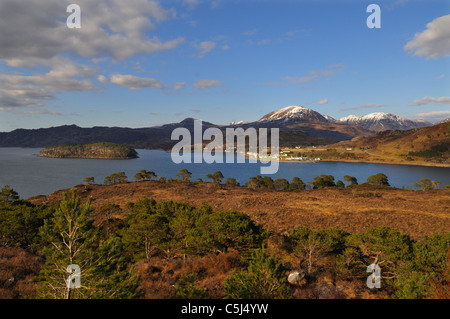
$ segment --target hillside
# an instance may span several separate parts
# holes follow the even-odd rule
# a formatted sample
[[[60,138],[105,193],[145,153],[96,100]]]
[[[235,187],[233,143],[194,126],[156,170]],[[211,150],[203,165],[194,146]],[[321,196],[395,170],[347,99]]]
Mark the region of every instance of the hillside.
[[[204,183],[193,183],[167,180],[115,184],[110,186],[98,185],[80,185],[75,188],[82,204],[91,199],[93,225],[80,234],[99,234],[92,242],[94,246],[84,248],[95,257],[96,247],[111,248],[112,257],[106,263],[120,263],[121,269],[93,263],[103,281],[116,277],[103,273],[105,268],[112,273],[131,268],[132,273],[120,272],[128,280],[118,285],[116,280],[109,286],[95,287],[91,289],[104,289],[110,298],[122,298],[109,293],[119,290],[133,298],[160,299],[182,298],[187,299],[209,298],[218,299],[227,297],[243,299],[242,295],[234,295],[245,282],[229,284],[237,272],[253,274],[251,263],[269,258],[278,269],[277,275],[279,286],[287,288],[281,296],[277,294],[261,295],[260,289],[251,293],[251,299],[276,299],[281,298],[310,299],[337,298],[341,299],[406,298],[442,298],[447,290],[445,280],[447,249],[450,227],[448,212],[450,201],[450,190],[411,191],[378,186],[359,185],[344,189],[337,188],[309,190],[281,191]],[[29,298],[46,293],[45,287],[55,287],[52,281],[65,282],[65,272],[59,277],[49,277],[47,270],[55,266],[47,260],[53,257],[45,250],[54,247],[41,237],[43,233],[66,228],[72,223],[58,223],[67,206],[61,204],[55,212],[51,207],[63,199],[62,193],[71,190],[62,190],[49,195],[29,199],[35,205],[21,201],[3,207],[0,224],[4,246],[0,247],[0,298]],[[383,289],[368,289],[366,268],[376,256],[380,258],[384,273],[400,274],[394,281],[383,278]],[[291,273],[303,273],[303,280],[289,281]],[[139,290],[138,295],[132,288],[130,280],[135,280]],[[151,247],[142,239],[144,235],[153,240]],[[260,248],[263,243],[267,250],[267,256]],[[255,259],[254,251],[265,259]],[[430,268],[436,276],[429,279]],[[29,225],[43,226],[41,231]],[[38,275],[47,281],[35,280]],[[420,285],[409,285],[419,280]]]
[[[279,233],[289,232],[299,224],[316,230],[332,227],[341,228],[353,233],[363,231],[369,227],[388,225],[397,229],[416,239],[420,239],[435,232],[450,232],[450,220],[447,212],[450,208],[450,190],[436,190],[418,193],[413,191],[383,187],[360,185],[352,189],[341,190],[335,189],[318,189],[311,191],[302,191],[286,192],[267,189],[255,189],[225,185],[217,185],[212,183],[188,184],[173,182],[146,181],[121,183],[110,186],[100,185],[76,186],[78,194],[85,200],[89,197],[93,197],[94,216],[98,224],[112,217],[123,219],[129,212],[126,204],[145,198],[153,198],[158,201],[170,200],[189,203],[197,207],[206,202],[215,211],[237,211],[244,212],[267,229]],[[71,190],[61,190],[47,196],[38,196],[30,199],[31,203],[50,205],[61,199],[62,193]],[[120,208],[106,211],[100,208],[109,204],[117,204]]]
[[[448,122],[427,127],[408,130],[404,131],[400,130],[391,130],[380,132],[368,137],[359,137],[327,146],[328,150],[332,149],[341,154],[351,154],[350,158],[362,161],[424,165],[450,165],[450,123]]]
[[[92,143],[90,144],[68,144],[49,147],[42,150],[38,156],[44,157],[63,158],[84,158],[107,159],[130,159],[138,157],[137,152],[133,149],[126,145],[111,143]]]

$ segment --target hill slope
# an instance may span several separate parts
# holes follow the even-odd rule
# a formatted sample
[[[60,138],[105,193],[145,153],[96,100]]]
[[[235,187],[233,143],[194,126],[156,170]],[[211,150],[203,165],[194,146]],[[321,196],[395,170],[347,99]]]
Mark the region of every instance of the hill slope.
[[[368,137],[361,137],[355,138],[350,141],[341,142],[330,146],[330,148],[345,149],[350,148],[354,150],[362,150],[368,155],[389,161],[389,159],[403,161],[413,163],[435,163],[450,164],[450,122],[449,122],[426,127],[404,131],[398,130],[393,131],[391,130],[380,132]]]

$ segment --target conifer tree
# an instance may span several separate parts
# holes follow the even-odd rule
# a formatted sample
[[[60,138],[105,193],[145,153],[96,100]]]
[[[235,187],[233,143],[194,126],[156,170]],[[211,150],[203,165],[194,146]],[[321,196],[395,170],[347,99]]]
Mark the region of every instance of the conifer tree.
[[[127,262],[123,253],[123,245],[118,235],[112,235],[104,240],[100,240],[99,231],[93,226],[93,220],[89,216],[92,210],[90,206],[91,200],[81,205],[80,199],[73,190],[71,198],[64,194],[63,199],[59,204],[52,218],[45,220],[44,225],[40,229],[40,235],[46,244],[44,251],[47,260],[39,276],[40,285],[38,293],[38,297],[55,299],[90,298],[102,299],[115,298],[132,298],[137,296],[137,278],[127,268]],[[72,286],[68,284],[68,269],[69,265],[77,265],[80,270],[80,286]]]

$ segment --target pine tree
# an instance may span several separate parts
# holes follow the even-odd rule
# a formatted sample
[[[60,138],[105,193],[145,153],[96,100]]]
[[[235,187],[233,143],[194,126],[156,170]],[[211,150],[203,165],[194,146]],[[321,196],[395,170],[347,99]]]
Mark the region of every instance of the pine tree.
[[[17,192],[8,185],[4,185],[6,186],[2,188],[0,192],[0,202],[3,202],[4,204],[8,204],[15,201],[19,199],[19,196]]]
[[[239,299],[284,299],[290,297],[287,287],[285,286],[286,280],[283,269],[276,258],[273,255],[267,256],[264,248],[254,252],[250,261],[247,271],[238,272],[234,271],[231,276],[225,279],[224,287],[226,298]]]
[[[84,204],[80,204],[80,199],[73,190],[71,198],[65,194],[58,206],[53,217],[46,220],[40,230],[41,237],[47,244],[43,251],[47,260],[39,276],[40,286],[38,293],[38,297],[57,299],[88,298],[131,298],[137,296],[137,278],[127,268],[127,262],[124,257],[123,250],[123,245],[119,237],[112,235],[104,240],[100,240],[99,231],[93,226],[93,219],[88,218],[91,212],[90,199]],[[69,274],[67,269],[69,265],[78,265],[81,271],[81,286],[76,288],[68,285],[67,281]]]

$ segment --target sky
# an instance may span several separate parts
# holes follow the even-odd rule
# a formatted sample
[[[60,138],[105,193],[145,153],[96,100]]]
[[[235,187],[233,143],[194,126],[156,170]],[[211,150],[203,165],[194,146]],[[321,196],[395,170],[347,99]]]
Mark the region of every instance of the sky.
[[[348,0],[344,1],[304,0],[126,0],[79,0],[70,2],[58,0],[0,0],[0,131],[5,132],[20,128],[31,129],[73,124],[83,127],[103,126],[146,127],[176,122],[191,117],[218,124],[228,124],[234,121],[254,121],[275,110],[292,105],[301,105],[338,119],[351,114],[362,115],[377,112],[391,113],[411,119],[424,119],[433,123],[450,116],[450,0]],[[69,28],[67,6],[71,3],[79,5],[81,12],[81,28]],[[373,3],[380,6],[380,28],[369,28],[367,6]]]

